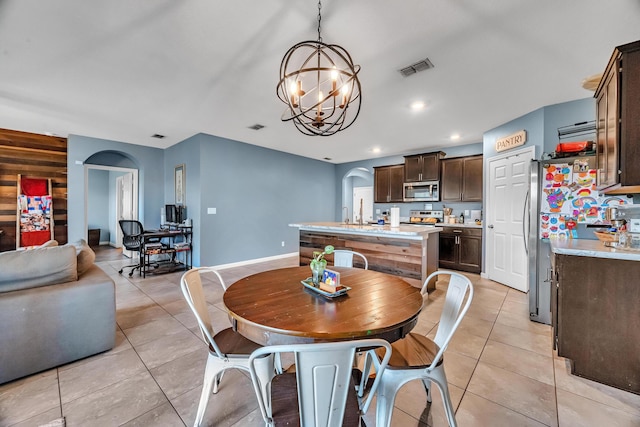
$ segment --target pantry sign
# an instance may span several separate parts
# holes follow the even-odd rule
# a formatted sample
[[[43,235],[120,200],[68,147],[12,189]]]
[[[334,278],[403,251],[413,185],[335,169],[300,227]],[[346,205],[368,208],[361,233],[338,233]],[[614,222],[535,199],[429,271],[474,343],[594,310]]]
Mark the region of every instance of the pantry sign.
[[[503,151],[524,145],[527,139],[526,130],[522,130],[515,133],[502,138],[497,139],[495,147],[496,151],[499,152]]]

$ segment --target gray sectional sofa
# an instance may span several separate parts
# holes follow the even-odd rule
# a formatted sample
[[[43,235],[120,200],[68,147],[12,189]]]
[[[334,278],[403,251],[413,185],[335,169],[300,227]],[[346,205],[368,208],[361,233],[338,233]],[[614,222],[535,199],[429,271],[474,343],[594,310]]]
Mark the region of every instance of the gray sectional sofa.
[[[116,322],[115,317],[115,284],[107,274],[93,263],[96,254],[82,241],[74,244],[0,253],[0,384],[111,349],[115,343]]]

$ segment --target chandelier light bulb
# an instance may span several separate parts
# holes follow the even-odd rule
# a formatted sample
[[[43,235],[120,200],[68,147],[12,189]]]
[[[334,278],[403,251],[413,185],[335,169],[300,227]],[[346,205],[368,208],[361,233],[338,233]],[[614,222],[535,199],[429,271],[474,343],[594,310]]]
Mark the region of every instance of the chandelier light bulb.
[[[332,88],[331,95],[335,97],[336,95],[337,97],[338,93],[336,90],[337,81],[338,75],[338,71],[335,66],[334,66],[331,72]]]
[[[318,94],[318,101],[317,110],[319,115],[322,115],[322,105],[324,98],[323,100],[323,95],[322,91],[319,91]]]

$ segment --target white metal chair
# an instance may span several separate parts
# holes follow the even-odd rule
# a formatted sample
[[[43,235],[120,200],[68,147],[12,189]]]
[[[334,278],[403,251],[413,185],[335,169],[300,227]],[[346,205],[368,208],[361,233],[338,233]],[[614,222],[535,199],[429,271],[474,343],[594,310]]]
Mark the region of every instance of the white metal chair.
[[[203,267],[189,270],[181,277],[181,288],[184,296],[197,321],[204,340],[208,345],[209,352],[205,370],[203,386],[194,426],[199,426],[202,421],[211,393],[217,393],[219,384],[225,370],[233,368],[249,371],[249,357],[253,351],[260,348],[260,346],[237,333],[231,328],[227,328],[216,333],[213,329],[207,307],[200,274],[207,272],[213,272],[219,280],[222,286],[226,291],[226,286],[219,273],[210,267]],[[269,371],[274,371],[274,363],[272,358],[265,358],[257,362],[258,366],[262,371],[262,375],[269,375]]]
[[[353,267],[353,259],[354,255],[360,257],[364,265],[364,269],[367,270],[368,268],[368,262],[366,257],[362,254],[358,252],[347,250],[336,250],[333,252],[334,256],[334,266],[343,267]]]
[[[354,358],[358,348],[377,348],[381,356],[378,372],[383,372],[391,355],[391,346],[387,341],[380,339],[367,339],[363,340],[322,343],[265,346],[253,352],[250,358],[250,370],[260,409],[266,426],[283,425],[301,425],[307,427],[337,427],[351,425],[359,426],[361,417],[368,409],[380,381],[380,376],[375,379],[367,397],[363,399],[358,399],[351,377]],[[281,375],[264,375],[265,370],[255,367],[260,357],[277,355],[285,352],[293,352],[295,360],[295,372],[288,372]],[[266,389],[270,391],[269,395],[262,391]]]
[[[470,306],[473,296],[473,286],[468,278],[457,272],[441,270],[433,273],[427,277],[421,291],[423,295],[427,292],[427,285],[433,276],[449,275],[450,279],[440,320],[435,338],[432,340],[422,335],[410,333],[404,338],[393,343],[392,347],[393,351],[387,369],[383,371],[378,393],[376,411],[377,427],[390,427],[392,413],[397,392],[407,382],[416,379],[421,379],[427,393],[427,402],[431,402],[431,383],[434,382],[439,388],[442,396],[449,425],[453,427],[457,425],[451,400],[444,368],[443,355],[452,337]],[[365,363],[365,375],[368,371]],[[377,365],[375,358],[373,363]],[[364,388],[361,383],[360,389]]]

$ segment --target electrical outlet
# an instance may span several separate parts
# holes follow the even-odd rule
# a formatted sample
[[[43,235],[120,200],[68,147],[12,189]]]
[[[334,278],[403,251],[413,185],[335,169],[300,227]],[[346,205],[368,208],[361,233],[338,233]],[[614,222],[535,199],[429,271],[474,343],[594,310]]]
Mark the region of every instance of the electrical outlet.
[[[281,244],[283,248],[285,245],[285,241],[282,241]]]

